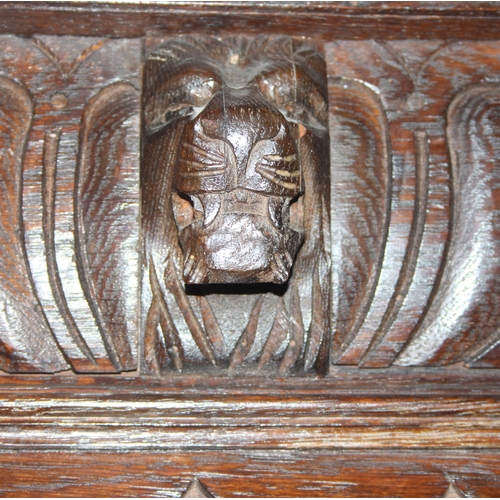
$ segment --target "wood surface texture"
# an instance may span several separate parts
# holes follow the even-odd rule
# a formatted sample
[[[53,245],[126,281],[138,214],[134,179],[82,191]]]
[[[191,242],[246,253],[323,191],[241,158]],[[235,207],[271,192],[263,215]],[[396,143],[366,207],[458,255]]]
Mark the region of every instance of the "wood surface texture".
[[[419,369],[377,370],[360,376],[355,369],[340,368],[336,375],[313,385],[311,379],[263,379],[259,377],[236,377],[232,379],[202,376],[181,376],[166,383],[157,378],[61,377],[31,377],[24,387],[19,384],[19,377],[6,377],[2,384],[2,412],[0,439],[7,449],[18,450],[33,448],[72,450],[81,446],[93,450],[162,449],[233,449],[243,447],[250,449],[411,449],[500,448],[498,372],[494,369],[472,376],[460,375],[444,369]],[[467,392],[462,389],[466,383],[470,386]]]
[[[500,496],[500,190],[500,7],[494,2],[187,3],[139,4],[2,2],[0,12],[0,496],[410,496],[457,497]],[[256,219],[269,235],[273,227],[290,237],[266,248],[266,264],[249,269],[261,242],[247,236]],[[209,268],[208,238],[220,229],[220,241],[243,257]],[[243,233],[232,234],[224,217],[237,213],[248,218]],[[251,177],[252,154],[260,158]],[[209,163],[219,177],[201,170]],[[293,229],[305,239],[292,242]]]
[[[140,68],[140,45],[139,41],[76,38],[66,39],[42,36],[24,39],[10,35],[1,35],[2,103],[5,144],[2,157],[2,201],[9,204],[2,211],[3,256],[1,260],[6,285],[1,327],[2,368],[7,371],[58,371],[71,367],[77,371],[123,371],[137,368],[138,327],[137,306],[138,225],[139,201],[138,183],[139,117],[138,79]]]
[[[340,39],[417,39],[498,40],[498,21],[500,14],[494,2],[378,2],[359,4],[348,2],[279,2],[254,3],[233,1],[222,4],[217,2],[186,2],[178,1],[140,5],[132,3],[104,4],[85,2],[45,2],[27,3],[21,6],[14,2],[4,2],[1,6],[0,28],[2,32],[30,36],[35,34],[120,37],[167,36],[189,34],[228,35],[241,34],[254,35],[267,34],[271,35],[282,34],[315,38],[330,41]]]
[[[500,486],[498,474],[500,466],[498,454],[461,450],[450,452],[428,451],[417,453],[408,450],[389,453],[378,451],[361,452],[265,450],[231,451],[208,450],[193,452],[173,452],[137,453],[99,452],[72,454],[50,451],[26,451],[21,454],[0,454],[0,468],[3,477],[0,491],[4,497],[28,496],[33,497],[71,497],[75,496],[124,497],[181,497],[196,478],[204,486],[204,492],[196,496],[231,497],[348,497],[497,497]]]

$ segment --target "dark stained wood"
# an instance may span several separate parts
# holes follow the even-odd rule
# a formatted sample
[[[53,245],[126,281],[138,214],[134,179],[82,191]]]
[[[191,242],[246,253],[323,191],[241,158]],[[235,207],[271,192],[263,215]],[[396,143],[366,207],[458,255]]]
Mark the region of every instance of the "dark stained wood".
[[[2,76],[0,80],[1,120],[1,145],[2,149],[1,162],[1,222],[2,235],[0,264],[3,277],[1,291],[3,309],[0,346],[1,357],[0,366],[4,371],[57,371],[65,368],[66,364],[51,333],[45,317],[38,307],[38,301],[34,289],[23,241],[21,200],[22,196],[22,174],[25,144],[31,125],[33,109],[31,98],[25,89],[10,78]],[[37,358],[37,350],[43,350],[46,354],[43,360]]]
[[[18,125],[9,127],[8,132],[14,134],[16,143],[11,146],[12,153],[2,156],[10,162],[16,160],[17,166],[5,164],[2,172],[10,176],[3,199],[10,204],[3,211],[5,234],[16,240],[3,247],[11,250],[2,256],[3,281],[19,287],[2,317],[12,324],[2,326],[2,342],[12,361],[5,361],[3,368],[8,371],[55,372],[71,368],[77,371],[117,371],[137,369],[138,317],[138,265],[139,161],[139,99],[138,86],[140,45],[138,41],[83,38],[34,37],[29,40],[2,34],[0,41],[2,52],[0,63],[5,100],[2,106],[4,113],[16,111]],[[21,106],[9,92],[17,92],[17,101],[26,100],[24,115]],[[24,330],[24,338],[15,337]],[[31,121],[31,104],[33,100],[33,117]]]
[[[327,349],[320,346],[328,344],[330,279],[329,266],[329,183],[325,58],[312,46],[290,37],[231,37],[222,39],[198,36],[161,41],[148,38],[143,87],[142,229],[144,241],[142,303],[145,329],[144,373],[156,374],[206,361],[232,371],[256,361],[266,341],[265,361],[256,367],[285,374],[297,369],[300,361],[308,371],[317,363],[325,369]],[[227,351],[217,352],[208,328],[219,332]],[[249,314],[240,325],[234,317],[234,300]],[[226,334],[227,326],[242,331],[238,336]],[[224,304],[227,293],[233,293],[233,304]],[[270,321],[284,332],[275,336]],[[279,322],[289,311],[292,320]],[[272,335],[272,342],[266,343],[267,334]]]
[[[306,379],[280,384],[270,380],[265,384],[259,378],[235,380],[229,384],[223,379],[214,378],[208,388],[202,377],[180,379],[179,384],[152,381],[147,379],[94,380],[78,381],[39,380],[39,387],[2,384],[2,407],[0,413],[0,441],[6,448],[20,451],[30,447],[67,450],[77,449],[83,443],[93,450],[167,450],[178,449],[191,450],[215,447],[219,449],[306,449],[319,450],[429,448],[444,450],[457,448],[500,449],[500,398],[497,373],[493,371],[489,387],[482,386],[472,394],[463,394],[466,377],[446,381],[447,377],[442,371],[433,375],[438,382],[425,384],[426,373],[421,371],[414,379],[422,385],[416,392],[410,371],[400,375],[399,384],[389,372],[373,374],[369,380],[382,389],[375,395],[366,380],[359,385],[353,376],[346,387],[336,388],[337,380],[331,380],[316,392]],[[349,370],[337,374],[348,379]]]
[[[193,394],[210,394],[217,395],[232,394],[245,395],[247,392],[257,396],[273,394],[277,397],[292,393],[298,396],[310,394],[327,396],[332,395],[373,395],[382,396],[387,393],[395,395],[423,395],[439,397],[443,395],[463,396],[465,384],[470,396],[496,396],[499,392],[500,372],[495,369],[481,369],[465,370],[453,368],[392,367],[391,369],[379,369],[361,370],[354,366],[336,366],[332,367],[327,377],[316,375],[305,377],[263,377],[257,374],[236,373],[230,377],[217,375],[205,376],[206,368],[190,374],[173,375],[167,379],[158,377],[141,377],[134,373],[117,377],[113,375],[75,374],[69,371],[55,375],[12,375],[2,374],[0,378],[1,388],[4,394],[21,394],[25,391],[34,391],[40,394],[55,387],[61,395],[65,393],[72,394],[87,387],[96,394],[109,394],[115,390],[149,393],[158,391],[169,396],[177,396]]]
[[[373,302],[380,276],[389,227],[391,207],[392,171],[391,159],[392,150],[387,119],[380,98],[373,90],[353,79],[336,78],[329,81],[330,123],[330,148],[332,187],[332,250],[334,274],[338,277],[338,283],[332,290],[332,302],[335,320],[333,342],[331,347],[333,360],[337,364],[349,364],[349,356],[346,363],[346,351],[361,333],[363,324]]]
[[[345,157],[336,154],[335,148],[344,151],[338,139],[347,133],[357,138],[357,145],[365,143],[363,153],[383,141],[368,142],[367,126],[354,128],[353,123],[361,121],[361,112],[351,119],[352,112],[346,105],[332,106],[339,92],[362,81],[382,100],[387,125],[376,125],[376,112],[371,122],[371,134],[388,129],[392,170],[388,232],[384,248],[373,239],[383,233],[383,217],[369,203],[372,198],[380,205],[383,195],[373,196],[380,183],[366,182],[359,173],[350,193],[339,204],[338,213],[332,200],[332,234],[340,230],[343,238],[333,239],[333,255],[347,255],[338,262],[341,288],[334,294],[333,313],[335,318],[332,349],[332,363],[359,364],[364,367],[384,367],[392,364],[411,365],[453,364],[492,348],[497,342],[490,325],[496,316],[493,305],[474,308],[474,303],[495,301],[495,279],[486,279],[494,254],[481,248],[491,248],[495,237],[481,236],[474,251],[471,246],[478,236],[462,228],[469,236],[455,243],[463,223],[460,213],[470,213],[473,220],[469,225],[478,225],[484,209],[472,215],[472,205],[465,208],[462,198],[470,188],[470,182],[460,182],[454,155],[477,156],[477,170],[485,169],[493,184],[497,174],[490,164],[496,142],[495,124],[479,128],[460,120],[460,126],[474,128],[474,138],[469,145],[454,138],[455,96],[465,89],[483,85],[499,69],[498,42],[382,41],[339,41],[326,45],[330,92],[331,136],[335,138],[332,150],[332,186],[344,186]],[[485,204],[493,209],[494,189],[481,182],[472,181],[486,198]],[[476,280],[480,289],[475,290],[460,273],[471,277],[473,259],[478,261]],[[496,218],[481,223],[496,235]],[[347,156],[354,166],[357,156],[348,142]],[[457,251],[467,263],[455,264]],[[352,245],[357,238],[362,238],[362,244]],[[373,227],[377,222],[382,226],[374,232]],[[378,160],[385,156],[372,153]]]
[[[136,276],[138,235],[137,220],[139,214],[137,204],[137,152],[139,148],[139,131],[137,125],[137,110],[139,106],[139,92],[131,83],[112,83],[100,91],[85,106],[80,134],[80,151],[75,177],[74,213],[75,217],[75,253],[82,287],[100,331],[107,353],[117,372],[137,368],[138,318],[137,299],[135,295],[138,285]]]
[[[495,199],[472,211],[469,201],[494,192],[497,174],[488,157],[496,154],[495,118],[482,125],[462,123],[481,104],[473,99],[468,114],[457,111],[461,93],[481,85],[500,69],[499,42],[411,41],[337,41],[324,44],[327,65],[332,197],[328,196],[325,73],[321,44],[299,42],[287,37],[146,39],[143,105],[142,227],[139,223],[139,110],[138,87],[140,41],[38,36],[28,40],[4,35],[3,77],[22,80],[29,97],[50,104],[34,108],[32,129],[21,146],[16,179],[18,224],[25,232],[18,249],[29,269],[22,273],[39,313],[37,342],[48,347],[52,361],[37,360],[15,336],[4,333],[4,350],[24,360],[17,370],[56,371],[70,366],[78,372],[134,370],[141,355],[144,375],[185,370],[207,362],[220,368],[282,375],[312,370],[323,374],[329,364],[357,364],[364,367],[466,363],[476,366],[495,366],[497,338],[496,281],[482,278],[494,268],[487,246],[496,246]],[[202,123],[225,123],[232,132],[253,135],[253,126],[272,131],[254,137],[257,144],[283,126],[291,132],[271,147],[294,160],[281,167],[277,185],[268,179],[269,171],[257,166],[254,177],[219,175],[210,177],[193,169],[206,153],[211,159],[223,158],[217,125],[208,136],[195,128]],[[486,176],[468,198],[462,195],[470,180],[459,181],[463,156],[474,159]],[[145,348],[138,347],[137,267],[142,268],[142,318]],[[260,208],[269,203],[264,213],[234,215],[234,205],[248,206],[250,198],[261,196]],[[269,249],[251,230],[259,216],[259,235],[281,228]],[[463,144],[458,127],[473,131],[475,138],[460,155],[454,151]],[[234,282],[285,281],[286,284],[226,288]],[[246,233],[235,231],[231,217],[247,217]],[[280,206],[294,198],[288,227]],[[288,275],[302,229],[305,234],[289,281]],[[250,271],[250,260],[262,252],[265,263]],[[227,251],[233,256],[232,265],[212,255]],[[301,169],[300,187],[285,180]],[[475,290],[469,286],[472,261],[475,266]],[[27,66],[17,64],[16,54],[34,63]],[[329,263],[333,262],[335,281],[330,282]],[[475,227],[481,217],[489,232]],[[192,121],[187,114],[205,106]],[[198,211],[185,197],[199,200]],[[144,257],[136,255],[141,237]],[[221,115],[222,96],[229,115]],[[193,214],[205,212],[203,225]],[[476,301],[489,304],[473,309]],[[460,217],[468,211],[467,225]]]
[[[289,378],[180,376],[166,383],[160,378],[97,376],[0,376],[0,466],[9,472],[0,475],[0,490],[3,495],[77,496],[130,495],[135,496],[182,495],[196,478],[213,496],[444,496],[450,485],[469,496],[494,496],[498,494],[500,375],[498,370],[403,369],[379,370],[336,368],[336,372],[312,386],[310,378]]]
[[[456,350],[465,351],[466,360],[473,366],[489,366],[487,362],[482,365],[481,359],[489,354],[491,359],[492,350],[499,341],[495,318],[500,314],[490,296],[498,287],[498,275],[500,270],[495,266],[499,249],[496,242],[496,236],[500,228],[496,216],[490,217],[489,213],[496,213],[499,200],[497,184],[498,174],[496,168],[500,141],[499,114],[500,95],[498,85],[486,84],[476,84],[455,97],[448,111],[448,138],[451,154],[452,176],[454,181],[455,211],[447,265],[443,272],[442,296],[436,297],[436,303],[443,301],[443,296],[456,297],[451,304],[445,304],[434,321],[433,330],[443,331],[440,324],[451,323],[446,340],[434,356],[449,362],[457,359]],[[478,190],[485,186],[487,195],[478,195]],[[453,312],[457,307],[465,310],[460,316]],[[466,299],[462,291],[465,287],[471,295]],[[484,276],[478,280],[475,276],[475,270]],[[483,282],[480,288],[473,282]],[[473,251],[470,244],[478,246]],[[451,268],[454,276],[450,280]]]
[[[500,7],[492,2],[187,3],[138,4],[2,2],[0,10],[0,496],[373,496],[460,497],[500,495],[500,362],[498,262]],[[201,74],[221,84],[220,65],[244,65],[251,58],[255,121],[229,90],[234,106],[226,117],[215,101],[203,117],[222,119],[252,135],[263,123],[271,130],[278,122],[300,136],[304,167],[303,209],[291,217],[304,220],[305,238],[286,284],[231,284],[199,283],[194,267],[184,272],[182,253],[205,242],[199,238],[180,242],[162,167],[147,179],[158,150],[168,165],[178,158],[199,163],[199,154],[174,146],[187,137],[213,156],[221,151],[209,140],[196,142],[195,131],[167,126],[154,145],[145,138],[148,127],[168,122],[185,105]],[[155,83],[151,77],[151,60],[180,38],[199,50],[184,73],[170,65]],[[175,187],[185,195],[206,195],[203,182],[183,184],[178,176]],[[281,109],[282,121],[263,116],[261,95]],[[188,201],[179,196],[175,210],[183,225],[193,215]],[[210,44],[220,60],[207,72],[200,71]],[[328,127],[329,136],[314,133],[311,118]],[[158,245],[156,257],[147,252],[147,239]],[[282,106],[288,83],[295,99]],[[306,72],[316,83],[300,84]],[[167,239],[161,231],[170,213]],[[284,48],[300,47],[298,56]]]
[[[324,40],[351,39],[440,39],[489,40],[498,38],[498,19],[500,15],[494,2],[438,2],[374,2],[359,4],[348,2],[283,2],[254,3],[228,2],[223,4],[179,2],[161,5],[155,4],[109,4],[70,2],[53,3],[43,2],[19,5],[14,2],[5,2],[1,5],[0,28],[3,33],[17,33],[26,37],[34,34],[126,37],[159,36],[172,36],[195,33],[208,35],[243,34],[252,35],[267,34],[271,35],[282,34],[320,38]]]

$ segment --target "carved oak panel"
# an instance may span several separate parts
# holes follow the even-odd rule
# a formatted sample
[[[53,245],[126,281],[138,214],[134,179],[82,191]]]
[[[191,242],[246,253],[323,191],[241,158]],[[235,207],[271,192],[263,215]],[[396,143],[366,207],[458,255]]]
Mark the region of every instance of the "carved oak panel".
[[[500,412],[498,246],[498,194],[500,50],[496,3],[244,3],[4,3],[0,3],[0,440],[0,496],[434,496],[438,497],[499,496]]]
[[[326,374],[329,365],[353,365],[368,368],[464,364],[470,367],[498,366],[497,193],[499,44],[495,42],[389,41],[342,41],[320,44],[284,36],[151,38],[141,40],[35,36],[28,39],[1,36],[0,87],[2,139],[0,267],[2,271],[1,368],[8,372],[116,372],[140,370],[144,376],[207,369],[212,374]]]
[[[379,161],[390,155],[392,170],[389,182],[368,177],[358,191],[360,196],[349,203],[348,224],[336,215],[336,204],[332,203],[332,220],[349,239],[332,238],[344,258],[338,259],[341,286],[336,291],[338,298],[333,314],[337,319],[332,347],[332,363],[377,367],[453,364],[459,362],[475,365],[497,344],[495,256],[496,239],[495,188],[498,136],[500,132],[495,122],[495,93],[499,83],[494,83],[499,69],[499,43],[401,42],[341,42],[328,44],[327,51],[333,96],[352,82],[363,82],[363,91],[357,90],[358,100],[381,102],[385,121],[380,120],[380,113],[374,110],[371,125],[350,136],[359,138]],[[339,169],[335,162],[345,162],[332,149],[332,185],[336,186]],[[384,243],[373,242],[371,249],[363,251],[366,231],[370,238],[384,238]],[[348,242],[355,238],[362,252],[356,252]],[[388,144],[389,151],[379,152],[374,144]],[[365,179],[356,174],[353,187]],[[359,111],[351,121],[363,122]],[[492,353],[485,366],[494,366]],[[377,132],[383,139],[369,141]],[[378,60],[376,71],[368,62]],[[413,154],[408,153],[408,143],[413,144]],[[373,131],[367,138],[366,128]],[[378,167],[379,177],[384,170]]]
[[[170,366],[180,371],[186,363],[204,360],[233,371],[246,361],[246,373],[250,362],[259,370],[269,369],[285,375],[300,363],[308,370],[317,362],[325,367],[329,309],[329,187],[326,74],[323,56],[310,46],[288,37],[236,37],[225,39],[187,37],[154,45],[146,59],[143,90],[144,122],[142,173],[144,252],[143,286],[144,372],[158,374]]]

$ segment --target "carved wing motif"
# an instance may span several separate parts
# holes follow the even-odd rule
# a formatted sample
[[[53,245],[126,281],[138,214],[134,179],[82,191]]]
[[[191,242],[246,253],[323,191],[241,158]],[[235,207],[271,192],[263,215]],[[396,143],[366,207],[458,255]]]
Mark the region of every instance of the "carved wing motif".
[[[429,142],[427,133],[423,130],[418,130],[413,133],[415,145],[415,189],[413,197],[413,218],[406,249],[398,279],[384,313],[379,312],[380,322],[360,363],[362,367],[380,368],[390,366],[393,362],[410,337],[413,330],[412,326],[417,323],[418,318],[413,319],[415,314],[407,304],[412,284],[416,274],[416,270],[420,260],[425,259],[421,254],[424,232],[426,228],[429,191]]]
[[[117,371],[136,369],[138,299],[135,293],[137,286],[136,270],[138,237],[137,227],[130,227],[129,220],[138,220],[137,201],[137,170],[135,166],[136,152],[139,148],[139,92],[128,83],[116,83],[104,88],[87,104],[82,121],[80,149],[75,188],[75,234],[77,262],[81,283],[99,328],[108,354]]]
[[[22,171],[25,145],[30,128],[33,110],[31,99],[26,90],[8,78],[0,77],[0,276],[0,369],[7,371],[33,371],[52,372],[67,369],[67,365],[59,349],[33,290],[31,279],[31,272],[27,263],[23,239],[23,224],[21,218]]]

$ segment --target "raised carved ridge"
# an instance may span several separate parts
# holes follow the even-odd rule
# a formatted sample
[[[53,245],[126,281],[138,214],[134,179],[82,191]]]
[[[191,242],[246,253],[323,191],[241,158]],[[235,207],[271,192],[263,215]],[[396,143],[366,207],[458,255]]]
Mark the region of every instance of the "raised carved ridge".
[[[128,156],[138,150],[138,137],[134,135],[134,124],[129,120],[137,115],[139,94],[131,84],[117,83],[104,88],[87,105],[83,115],[80,142],[81,147],[75,183],[75,245],[78,267],[83,289],[98,325],[102,338],[111,361],[118,371],[136,368],[133,352],[135,348],[137,323],[128,321],[126,296],[129,292],[130,280],[134,280],[133,263],[134,255],[126,225],[135,208],[128,206],[121,192],[135,186],[129,180]]]
[[[60,137],[60,130],[46,132],[44,142],[43,165],[42,194],[43,202],[43,229],[49,282],[52,290],[53,295],[61,315],[69,333],[77,345],[81,352],[91,363],[95,364],[95,360],[93,355],[81,333],[69,308],[64,292],[61,280],[56,257],[55,230],[55,205],[56,193],[57,155]]]
[[[361,367],[385,367],[390,366],[401,348],[402,343],[411,335],[411,329],[401,332],[401,328],[392,328],[406,298],[414,277],[425,227],[429,187],[428,174],[429,149],[427,132],[418,130],[414,132],[414,137],[416,153],[416,181],[414,214],[406,251],[398,280],[391,300],[379,326],[373,337],[366,353],[360,363]]]
[[[330,127],[332,174],[332,233],[338,235],[333,242],[334,267],[338,282],[334,295],[334,308],[336,319],[333,335],[332,354],[333,362],[341,364],[356,363],[363,352],[364,338],[372,332],[372,325],[365,325],[376,293],[389,228],[391,189],[391,149],[387,120],[379,97],[365,85],[355,81],[339,79],[330,81],[329,90],[331,105],[330,111],[331,119]]]
[[[333,334],[332,364],[354,364],[367,368],[422,364],[428,366],[465,362],[468,366],[488,367],[497,366],[498,325],[496,278],[496,174],[493,165],[496,159],[499,126],[496,120],[496,84],[477,83],[492,80],[499,68],[498,43],[458,44],[454,43],[398,41],[380,43],[338,41],[327,48],[330,78],[330,114],[334,123],[346,117],[349,104],[334,105],[332,83],[346,82],[339,92],[346,92],[349,85],[362,89],[379,101],[379,115],[386,117],[386,134],[390,136],[392,155],[392,192],[390,196],[390,216],[383,250],[372,268],[379,275],[369,307],[355,308],[364,294],[343,295],[332,286],[334,315],[344,299],[353,309],[342,317],[348,318],[349,325],[363,325],[357,333],[346,326],[339,314]],[[339,271],[339,282],[366,287],[370,282],[368,277],[359,274],[363,266]],[[332,202],[332,234],[339,235],[347,226],[345,222],[338,224],[337,213],[353,216],[354,212],[338,210]],[[352,166],[346,173],[346,185],[355,186],[361,175]],[[369,234],[357,220],[354,234],[359,235],[361,247]],[[359,143],[359,136],[352,134],[340,146],[346,148]],[[372,224],[381,223],[383,219],[372,211],[363,216]],[[351,244],[343,264],[361,251]],[[335,146],[332,145],[332,185],[335,190]],[[333,238],[334,269],[339,247]],[[384,130],[375,118],[371,121],[373,130]],[[361,254],[375,253],[376,244]],[[330,135],[334,140],[336,131],[332,124]],[[357,110],[353,118],[359,120],[362,112]],[[380,67],[374,68],[371,61],[380,61]],[[475,275],[471,266],[472,260],[477,263]],[[456,65],[457,60],[468,61],[462,66]],[[466,274],[472,286],[466,286]],[[339,155],[341,167],[345,158]],[[447,131],[443,119],[447,115]],[[410,152],[410,140],[415,149]],[[338,332],[344,326],[344,334]]]
[[[202,482],[195,478],[189,485],[185,492],[180,496],[183,498],[213,498],[213,496],[207,489]]]

